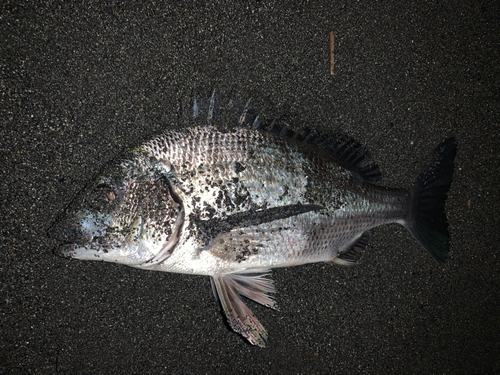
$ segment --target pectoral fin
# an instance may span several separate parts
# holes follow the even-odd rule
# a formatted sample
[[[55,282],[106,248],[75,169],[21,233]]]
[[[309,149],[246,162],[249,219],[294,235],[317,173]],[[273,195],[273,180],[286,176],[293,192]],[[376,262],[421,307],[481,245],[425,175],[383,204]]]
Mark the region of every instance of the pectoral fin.
[[[218,297],[231,328],[242,335],[251,343],[260,347],[265,347],[265,341],[267,337],[267,332],[248,307],[243,301],[241,297],[242,295],[259,303],[271,308],[276,309],[277,307],[275,302],[270,295],[270,293],[275,293],[275,289],[273,281],[265,276],[270,276],[270,269],[260,269],[258,270],[248,270],[237,273],[217,275],[213,276],[213,280],[214,294]]]

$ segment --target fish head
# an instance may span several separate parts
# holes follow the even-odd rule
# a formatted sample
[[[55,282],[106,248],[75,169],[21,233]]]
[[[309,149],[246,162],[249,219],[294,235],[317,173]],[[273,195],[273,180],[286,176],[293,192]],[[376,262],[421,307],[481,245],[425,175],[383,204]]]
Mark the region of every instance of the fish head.
[[[169,165],[142,155],[136,155],[133,159],[112,163],[105,168],[104,172],[85,187],[72,202],[54,225],[51,235],[62,243],[56,252],[60,256],[84,260],[99,260],[124,264],[131,266],[139,266],[152,259],[165,249],[166,244],[172,245],[171,236],[177,236],[182,224],[183,213],[182,204],[173,192],[169,177],[170,170]]]

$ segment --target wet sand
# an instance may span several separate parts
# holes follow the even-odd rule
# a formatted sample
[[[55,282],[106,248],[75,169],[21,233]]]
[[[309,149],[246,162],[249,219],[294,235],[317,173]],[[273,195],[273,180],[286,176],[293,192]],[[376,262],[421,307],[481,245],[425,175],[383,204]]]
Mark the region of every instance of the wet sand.
[[[500,165],[499,90],[499,5],[492,2],[366,4],[355,2],[250,2],[170,5],[138,2],[133,5],[90,3],[78,5],[35,5],[17,0],[1,5],[0,34],[1,107],[0,244],[1,310],[0,373],[432,373],[500,373],[499,180]],[[249,304],[270,335],[265,349],[253,347],[228,328],[212,294],[208,277],[149,272],[112,264],[66,260],[51,253],[56,243],[45,235],[59,213],[108,160],[165,129],[179,128],[180,102],[194,94],[205,95],[214,88],[241,98],[251,97],[271,115],[286,114],[291,122],[325,133],[342,132],[365,144],[382,170],[384,185],[409,188],[428,160],[434,147],[452,135],[458,142],[455,174],[447,206],[452,242],[448,262],[438,265],[401,226],[393,225],[375,229],[359,266],[347,269],[324,264],[274,270],[280,312]],[[335,69],[331,77],[328,59],[328,33],[335,31]]]

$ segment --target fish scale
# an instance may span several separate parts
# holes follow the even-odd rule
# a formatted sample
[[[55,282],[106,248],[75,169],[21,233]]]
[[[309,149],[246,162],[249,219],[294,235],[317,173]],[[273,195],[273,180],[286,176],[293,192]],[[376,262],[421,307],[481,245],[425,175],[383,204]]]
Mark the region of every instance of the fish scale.
[[[301,136],[285,127],[279,129],[274,122],[266,128],[246,102],[239,116],[234,116],[237,105],[231,101],[224,105],[213,96],[207,101],[194,100],[192,124],[183,131],[167,131],[129,152],[122,159],[110,164],[67,208],[53,228],[53,235],[63,243],[56,253],[70,258],[114,262],[142,269],[211,276],[214,291],[232,328],[253,344],[264,347],[268,333],[245,304],[242,296],[276,309],[272,295],[275,290],[270,269],[319,262],[327,262],[347,266],[358,264],[372,229],[388,223],[398,223],[406,227],[422,246],[439,261],[444,261],[449,248],[449,237],[444,209],[447,192],[451,183],[456,145],[451,137],[435,150],[436,162],[419,176],[412,190],[394,189],[375,184],[379,177],[378,167],[367,162],[368,154],[360,144],[345,137]],[[198,125],[205,115],[206,125]]]

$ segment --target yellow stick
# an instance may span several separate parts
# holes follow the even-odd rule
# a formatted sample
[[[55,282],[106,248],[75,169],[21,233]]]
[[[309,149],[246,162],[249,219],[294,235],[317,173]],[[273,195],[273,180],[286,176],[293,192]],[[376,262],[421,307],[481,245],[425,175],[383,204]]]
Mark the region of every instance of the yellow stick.
[[[329,61],[330,73],[333,77],[334,73],[334,67],[335,63],[334,54],[334,33],[332,30],[329,34]]]

